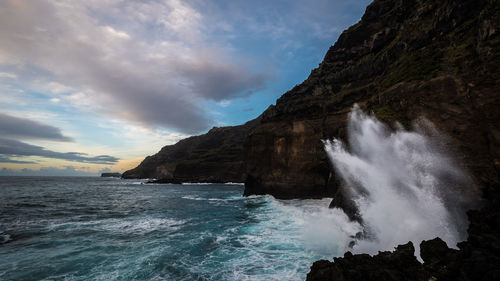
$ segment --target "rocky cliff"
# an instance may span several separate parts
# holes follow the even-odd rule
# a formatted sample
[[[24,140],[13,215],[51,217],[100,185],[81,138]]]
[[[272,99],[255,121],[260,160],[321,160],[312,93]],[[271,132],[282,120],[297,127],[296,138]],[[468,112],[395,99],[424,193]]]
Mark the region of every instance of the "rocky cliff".
[[[500,70],[498,26],[499,20],[499,4],[497,0],[465,0],[461,1],[415,0],[375,0],[367,9],[361,21],[343,32],[336,43],[330,48],[320,66],[311,72],[309,78],[279,98],[276,103],[263,113],[262,123],[251,132],[246,142],[247,176],[245,194],[271,194],[279,198],[302,198],[332,196],[337,192],[337,180],[328,163],[321,140],[334,137],[344,137],[347,114],[354,103],[358,103],[364,110],[373,111],[378,118],[389,123],[398,121],[405,126],[410,126],[411,120],[422,116],[436,124],[439,130],[448,136],[449,147],[472,174],[479,185],[486,187],[499,182],[500,154],[498,146],[500,140],[499,103]]]
[[[146,157],[138,167],[123,173],[122,178],[154,178],[161,179],[162,182],[170,182],[174,183],[183,182],[242,182],[245,180],[244,153],[244,141],[248,133],[261,121],[259,117],[242,125],[238,126],[214,128],[205,134],[184,139],[173,145],[168,145],[162,148],[157,154]]]
[[[422,116],[434,123],[447,137],[445,144],[472,175],[476,183],[483,191],[484,200],[482,209],[469,212],[468,240],[458,244],[459,250],[451,249],[439,238],[422,242],[420,254],[424,262],[419,264],[414,255],[414,246],[410,243],[398,246],[394,252],[382,252],[375,256],[346,254],[331,261],[317,261],[311,268],[306,280],[500,280],[500,190],[499,179],[500,157],[500,120],[498,111],[500,104],[500,48],[499,44],[500,0],[461,1],[415,0],[375,0],[367,9],[361,21],[344,32],[330,49],[317,69],[313,70],[308,79],[282,96],[275,105],[264,112],[261,124],[252,131],[246,142],[247,176],[245,194],[271,194],[279,198],[295,198],[333,196],[340,199],[339,181],[330,169],[320,139],[345,137],[347,113],[355,102],[365,110],[372,111],[378,118],[389,123],[397,121],[408,128],[413,120]]]

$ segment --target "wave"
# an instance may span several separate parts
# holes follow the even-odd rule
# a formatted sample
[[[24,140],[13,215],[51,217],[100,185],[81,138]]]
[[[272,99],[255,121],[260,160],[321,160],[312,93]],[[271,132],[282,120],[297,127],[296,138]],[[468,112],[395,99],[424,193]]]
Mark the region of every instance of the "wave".
[[[11,235],[9,234],[2,233],[4,234],[0,234],[0,244],[4,244],[10,241],[11,241]]]
[[[391,250],[394,246],[412,241],[416,247],[416,254],[418,258],[420,241],[441,237],[450,246],[456,248],[456,244],[466,238],[467,221],[464,209],[472,195],[464,196],[464,190],[471,189],[472,183],[466,172],[460,169],[453,159],[437,141],[440,137],[436,129],[425,119],[415,124],[416,131],[408,131],[399,126],[394,132],[374,117],[365,114],[355,105],[348,120],[348,138],[349,150],[341,140],[324,141],[325,149],[337,173],[343,181],[342,196],[353,202],[361,219],[364,239],[359,240],[354,247],[354,252],[367,252],[373,254],[381,250]],[[345,228],[344,222],[330,226]]]

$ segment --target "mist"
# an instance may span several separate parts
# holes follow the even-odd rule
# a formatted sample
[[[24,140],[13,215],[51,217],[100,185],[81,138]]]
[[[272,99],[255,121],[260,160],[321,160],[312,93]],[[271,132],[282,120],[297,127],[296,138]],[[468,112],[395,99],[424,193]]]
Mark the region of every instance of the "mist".
[[[352,201],[357,209],[363,231],[353,243],[352,252],[365,252],[374,254],[382,250],[392,250],[395,246],[412,241],[415,246],[417,258],[419,254],[419,245],[421,241],[440,237],[451,247],[456,248],[456,244],[466,239],[468,222],[465,211],[475,200],[475,195],[471,192],[473,184],[466,172],[462,169],[442,144],[443,138],[432,124],[423,118],[415,122],[412,131],[407,130],[397,123],[395,131],[380,121],[376,117],[365,114],[356,104],[350,113],[348,123],[348,136],[347,144],[338,139],[324,141],[325,150],[337,174],[341,177],[343,196]],[[331,227],[343,227],[341,224]]]

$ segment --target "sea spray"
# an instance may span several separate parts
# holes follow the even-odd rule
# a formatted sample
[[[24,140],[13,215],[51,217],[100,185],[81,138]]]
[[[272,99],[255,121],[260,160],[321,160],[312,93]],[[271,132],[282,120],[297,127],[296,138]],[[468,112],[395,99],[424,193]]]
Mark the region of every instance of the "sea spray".
[[[440,237],[451,247],[456,247],[457,242],[465,240],[467,224],[464,207],[472,196],[462,196],[462,190],[471,189],[472,184],[468,177],[454,162],[436,140],[440,138],[431,123],[422,119],[414,124],[414,131],[408,131],[398,124],[396,130],[392,130],[374,117],[364,114],[356,104],[350,113],[348,123],[348,147],[340,140],[336,139],[324,141],[325,149],[337,173],[343,182],[342,195],[348,200],[353,201],[364,228],[365,239],[357,241],[353,248],[353,252],[362,252],[375,253],[380,250],[392,250],[396,245],[412,241],[416,247],[416,255],[420,256],[418,246],[422,240]]]

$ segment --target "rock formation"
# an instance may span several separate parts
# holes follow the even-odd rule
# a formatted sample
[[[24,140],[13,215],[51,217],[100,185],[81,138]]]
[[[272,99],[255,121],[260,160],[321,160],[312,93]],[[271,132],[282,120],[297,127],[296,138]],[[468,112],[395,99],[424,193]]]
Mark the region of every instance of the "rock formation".
[[[121,173],[117,172],[109,172],[107,173],[103,173],[102,172],[101,177],[119,177],[117,178],[121,177]]]
[[[377,281],[381,280],[400,281],[423,281],[436,280],[451,281],[500,280],[500,193],[491,194],[486,207],[478,211],[469,211],[469,216],[471,223],[468,231],[469,235],[468,241],[459,243],[459,250],[451,249],[439,237],[429,241],[423,241],[420,245],[420,255],[424,262],[423,264],[418,262],[414,254],[415,250],[411,242],[405,245],[399,245],[394,252],[381,252],[377,255],[371,256],[364,254],[354,255],[349,252],[345,253],[343,258],[334,258],[333,262],[321,260],[314,263],[307,277],[307,281],[348,281]]]
[[[337,178],[322,166],[328,166],[318,139],[344,136],[346,114],[354,102],[371,111],[380,119],[389,123],[397,121],[407,128],[413,119],[423,116],[434,123],[448,137],[445,144],[473,176],[476,183],[482,190],[485,201],[482,209],[469,212],[468,240],[458,244],[459,250],[449,249],[440,238],[422,242],[420,255],[425,263],[420,264],[413,255],[415,249],[411,243],[398,246],[394,252],[382,252],[374,256],[346,253],[343,258],[334,258],[333,262],[322,260],[312,266],[306,280],[500,280],[500,218],[499,151],[500,129],[499,106],[500,66],[498,28],[500,21],[500,4],[498,0],[463,1],[409,0],[375,0],[367,9],[361,21],[344,32],[336,43],[328,52],[324,60],[306,81],[281,97],[275,106],[264,112],[262,123],[250,136],[247,145],[254,151],[248,151],[246,194],[268,193],[286,197],[319,196],[326,189],[330,195],[341,189]],[[348,206],[339,194],[335,194],[334,206]],[[303,171],[310,175],[287,173],[287,169],[294,171]],[[264,162],[256,164],[263,155],[267,155]],[[311,181],[320,178],[323,182]]]
[[[146,157],[138,167],[123,173],[122,178],[154,178],[159,179],[158,183],[203,182],[244,182],[245,178],[244,155],[244,141],[248,133],[259,123],[260,119],[258,118],[239,126],[214,128],[207,133],[199,136],[195,136],[184,139],[173,145],[168,145],[164,147],[155,155]]]
[[[270,194],[279,198],[299,198],[333,196],[339,187],[338,182],[328,163],[321,140],[334,137],[344,137],[347,114],[354,103],[358,103],[365,111],[372,111],[381,120],[390,123],[397,121],[409,128],[411,121],[422,116],[437,125],[438,129],[449,137],[446,144],[473,175],[478,184],[484,187],[499,182],[500,154],[498,147],[500,139],[499,92],[500,70],[498,26],[499,20],[499,4],[497,0],[438,1],[434,0],[375,0],[367,9],[361,21],[343,32],[336,43],[328,51],[323,61],[302,84],[298,85],[278,99],[276,103],[264,112],[261,124],[252,131],[246,143],[247,175],[245,194]]]

